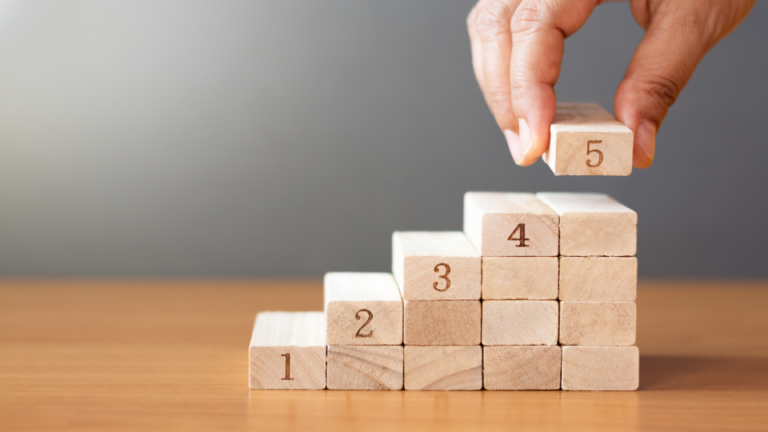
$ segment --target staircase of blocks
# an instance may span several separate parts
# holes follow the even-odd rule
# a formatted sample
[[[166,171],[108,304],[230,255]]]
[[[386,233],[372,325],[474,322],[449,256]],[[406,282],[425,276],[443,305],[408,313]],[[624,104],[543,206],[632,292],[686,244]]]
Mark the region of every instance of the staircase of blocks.
[[[261,312],[257,316],[249,351],[249,384],[252,389],[404,390],[515,390],[632,391],[639,387],[639,352],[635,344],[636,335],[637,237],[637,213],[606,195],[581,193],[535,193],[467,192],[464,198],[463,232],[394,232],[392,239],[392,273],[327,273],[324,279],[325,310],[321,312]]]

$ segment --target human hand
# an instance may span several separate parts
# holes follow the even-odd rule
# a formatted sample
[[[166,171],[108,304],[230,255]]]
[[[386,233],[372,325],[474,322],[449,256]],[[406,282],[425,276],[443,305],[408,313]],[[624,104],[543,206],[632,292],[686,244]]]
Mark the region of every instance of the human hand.
[[[479,0],[467,18],[475,74],[486,101],[505,136],[515,162],[522,166],[532,165],[549,147],[549,129],[556,111],[555,84],[559,77],[564,48],[564,39],[576,32],[588,19],[594,8],[607,0]],[[653,162],[656,134],[667,112],[707,51],[740,24],[757,0],[630,0],[631,11],[636,21],[646,31],[615,94],[614,107],[616,118],[634,131],[633,167],[646,168]]]

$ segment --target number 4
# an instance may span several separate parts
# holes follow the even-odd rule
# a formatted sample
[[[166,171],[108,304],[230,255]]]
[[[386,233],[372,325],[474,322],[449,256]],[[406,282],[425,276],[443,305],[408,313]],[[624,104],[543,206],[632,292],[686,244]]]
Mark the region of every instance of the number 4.
[[[525,237],[525,225],[526,224],[522,223],[517,225],[513,232],[512,232],[508,238],[509,241],[516,241],[520,242],[514,247],[527,247],[531,246],[525,242],[530,241],[530,239]],[[519,237],[517,238],[513,237],[519,232]]]

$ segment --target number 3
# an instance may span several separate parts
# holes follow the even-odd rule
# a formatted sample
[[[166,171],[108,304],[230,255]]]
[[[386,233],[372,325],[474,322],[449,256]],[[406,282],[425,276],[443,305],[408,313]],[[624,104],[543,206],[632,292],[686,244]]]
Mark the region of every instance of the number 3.
[[[439,274],[439,267],[442,266],[445,268],[445,275],[438,275],[438,277],[446,281],[446,286],[442,289],[438,288],[438,282],[433,282],[433,288],[438,291],[443,292],[450,288],[451,282],[448,276],[450,274],[451,270],[450,266],[445,263],[441,263],[434,266],[434,271]]]
[[[597,153],[598,157],[597,163],[593,164],[591,162],[588,158],[585,164],[589,167],[598,167],[602,164],[603,160],[603,154],[600,150],[591,148],[591,144],[598,144],[602,143],[602,140],[588,140],[587,151],[587,155],[590,155],[592,153]]]

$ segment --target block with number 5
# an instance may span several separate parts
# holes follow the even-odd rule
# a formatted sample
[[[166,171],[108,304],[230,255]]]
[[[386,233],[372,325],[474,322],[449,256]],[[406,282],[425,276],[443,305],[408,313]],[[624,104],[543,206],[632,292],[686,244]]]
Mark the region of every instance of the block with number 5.
[[[464,197],[464,232],[483,257],[540,256],[558,256],[559,248],[559,218],[558,214],[530,193],[472,192],[467,192]]]

